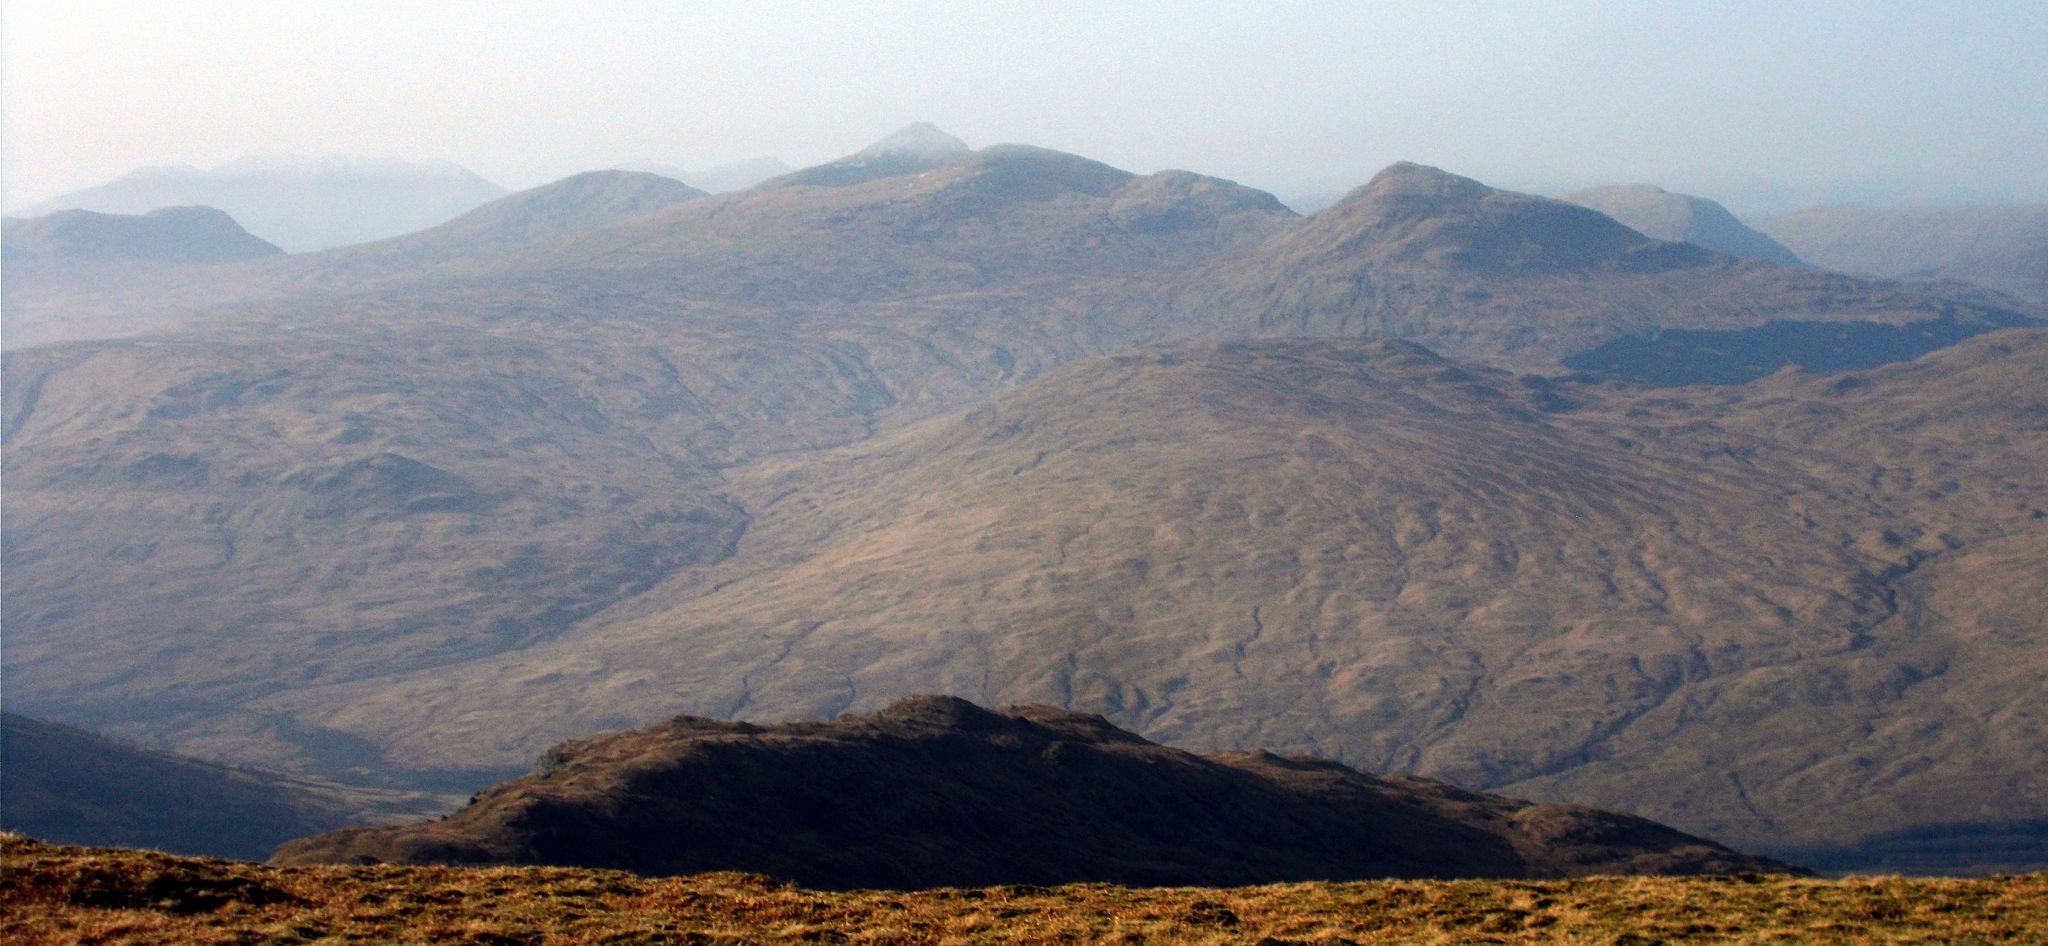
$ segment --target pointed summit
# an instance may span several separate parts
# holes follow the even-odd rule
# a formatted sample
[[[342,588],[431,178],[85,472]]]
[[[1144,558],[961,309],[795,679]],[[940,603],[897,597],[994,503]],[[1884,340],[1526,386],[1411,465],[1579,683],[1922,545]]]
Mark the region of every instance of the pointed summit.
[[[883,138],[847,159],[906,158],[937,163],[968,153],[972,150],[965,142],[926,122],[916,122]]]

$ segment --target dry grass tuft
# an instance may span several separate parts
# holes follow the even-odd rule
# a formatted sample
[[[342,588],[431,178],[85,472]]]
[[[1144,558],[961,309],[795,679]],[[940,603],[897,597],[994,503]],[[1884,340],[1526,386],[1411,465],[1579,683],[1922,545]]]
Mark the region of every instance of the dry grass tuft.
[[[1596,878],[1560,881],[1392,881],[1227,888],[1126,888],[1104,885],[823,893],[787,886],[756,874],[721,873],[661,879],[581,869],[396,867],[273,868],[242,862],[177,858],[150,852],[64,847],[0,836],[0,941],[28,946],[52,944],[457,943],[479,946],[681,944],[704,946],[748,944],[1119,944],[1320,944],[1763,944],[2048,943],[2048,874],[1970,879],[1865,878],[1820,880],[1758,875],[1697,878]]]

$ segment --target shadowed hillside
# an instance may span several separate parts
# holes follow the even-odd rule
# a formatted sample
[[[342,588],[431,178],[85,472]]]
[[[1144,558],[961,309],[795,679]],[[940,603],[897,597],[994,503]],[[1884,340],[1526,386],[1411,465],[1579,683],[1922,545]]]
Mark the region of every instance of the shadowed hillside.
[[[1563,876],[1622,873],[1718,873],[1786,869],[1638,819],[1585,808],[1531,805],[1420,780],[1375,778],[1326,762],[1253,753],[1204,758],[1149,743],[1096,717],[1033,706],[995,713],[954,698],[927,696],[898,701],[874,716],[765,727],[685,717],[660,726],[560,746],[546,754],[534,775],[491,789],[448,819],[405,827],[349,829],[284,845],[272,862],[522,864],[621,868],[650,875],[741,869],[826,888],[891,888],[1089,881],[1150,885],[1206,885],[1391,876]]]
[[[284,841],[351,823],[412,821],[453,808],[459,798],[364,788],[232,768],[117,743],[81,730],[7,713],[0,716],[0,826],[50,841],[107,846],[143,847],[181,853],[260,859]]]

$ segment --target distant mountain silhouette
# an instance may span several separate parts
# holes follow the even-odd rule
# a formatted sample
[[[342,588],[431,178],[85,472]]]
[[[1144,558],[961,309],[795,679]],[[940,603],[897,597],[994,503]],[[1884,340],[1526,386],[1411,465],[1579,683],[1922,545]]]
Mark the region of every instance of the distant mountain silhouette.
[[[284,252],[276,246],[250,234],[224,212],[208,207],[168,207],[133,216],[78,210],[56,211],[42,217],[6,220],[0,250],[9,266],[62,266],[68,264],[209,264],[276,257]]]
[[[503,189],[454,164],[347,158],[247,159],[209,170],[186,167],[143,168],[106,184],[53,198],[20,211],[21,216],[36,216],[64,209],[83,209],[116,214],[140,214],[163,207],[200,205],[221,208],[252,232],[294,254],[389,237],[441,223],[506,193]]]
[[[1877,276],[1957,280],[2039,304],[2048,304],[2048,204],[2011,206],[1887,208],[1837,206],[1817,208],[1756,219],[1752,225],[1795,250],[1813,264],[1837,271]]]
[[[406,821],[432,815],[451,806],[451,800],[427,794],[345,786],[321,780],[240,769],[127,745],[82,730],[9,713],[0,714],[0,828],[64,843],[151,848],[185,854],[261,859],[283,841],[365,819]]]
[[[822,888],[899,888],[1091,881],[1150,886],[1225,885],[1386,877],[1537,877],[1627,873],[1719,873],[1788,870],[1786,865],[1737,853],[1641,819],[1576,806],[1532,805],[1419,779],[1374,777],[1328,762],[1249,752],[1205,758],[1147,742],[1094,716],[1034,705],[996,713],[957,699],[926,696],[899,700],[872,716],[767,727],[686,717],[655,727],[567,744],[550,751],[535,774],[481,793],[469,807],[444,820],[403,827],[350,829],[283,845],[274,864],[371,863],[537,864],[619,868],[656,875],[742,869]]]
[[[1804,264],[1791,250],[1741,222],[1720,204],[1705,198],[1673,193],[1651,185],[1633,184],[1594,188],[1571,194],[1563,199],[1600,212],[1652,238],[1695,245],[1731,256],[1795,266]]]

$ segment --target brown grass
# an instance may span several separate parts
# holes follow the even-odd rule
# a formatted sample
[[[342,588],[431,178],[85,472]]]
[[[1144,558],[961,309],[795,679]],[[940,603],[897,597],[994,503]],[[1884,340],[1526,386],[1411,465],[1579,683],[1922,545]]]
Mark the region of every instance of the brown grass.
[[[1688,879],[1614,877],[1542,882],[1500,881],[1319,883],[1237,888],[1135,889],[1101,885],[824,893],[789,887],[756,875],[725,873],[662,879],[575,869],[398,867],[274,868],[233,861],[184,859],[149,852],[63,847],[0,836],[0,941],[28,946],[67,943],[369,943],[576,944],[900,943],[1341,944],[1747,944],[2040,943],[2048,940],[2048,874],[1970,879],[1865,878],[1818,880],[1756,875]]]

